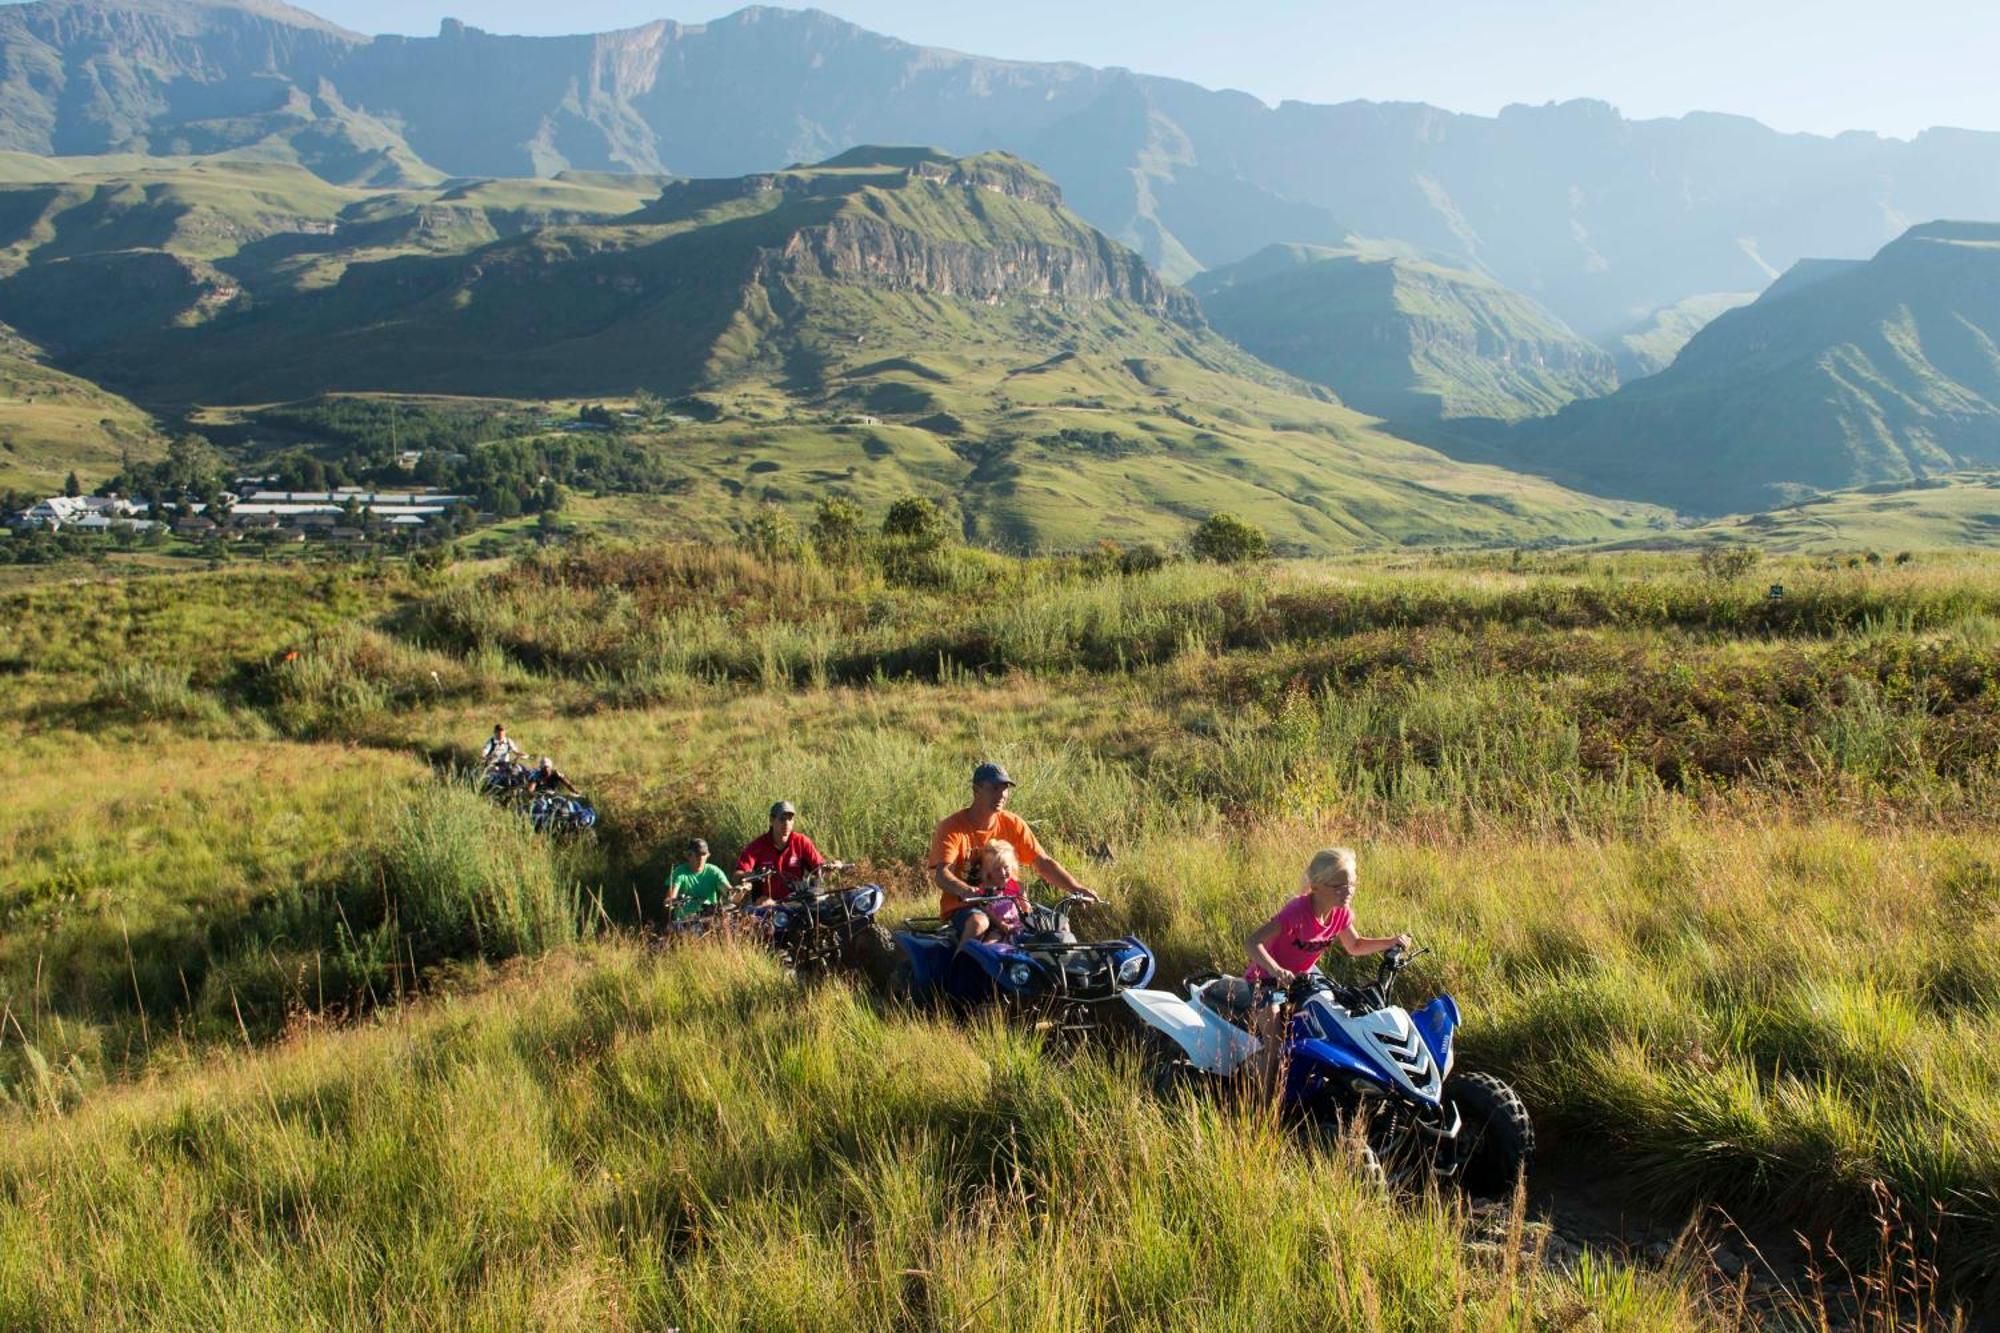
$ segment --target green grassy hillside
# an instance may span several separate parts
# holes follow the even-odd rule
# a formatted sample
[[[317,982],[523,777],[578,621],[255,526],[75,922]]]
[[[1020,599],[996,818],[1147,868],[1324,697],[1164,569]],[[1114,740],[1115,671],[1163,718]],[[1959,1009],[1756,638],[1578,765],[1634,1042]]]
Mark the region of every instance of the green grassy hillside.
[[[226,310],[250,307],[335,283],[349,265],[414,254],[463,252],[539,226],[629,214],[659,193],[661,178],[581,175],[530,181],[451,180],[417,187],[351,188],[330,183],[291,161],[244,156],[43,158],[0,153],[0,312],[37,340],[72,351],[127,339],[144,330],[204,323]]]
[[[76,209],[37,212],[14,251],[24,266],[0,288],[78,350],[70,363],[150,404],[255,404],[334,390],[566,398],[703,391],[723,406],[718,420],[661,430],[652,442],[683,491],[660,509],[742,518],[767,501],[793,506],[803,518],[823,495],[846,494],[877,508],[909,492],[950,501],[968,536],[1010,548],[1073,547],[1105,538],[1175,542],[1217,508],[1243,513],[1289,550],[1590,539],[1643,531],[1660,520],[1648,506],[1604,503],[1493,468],[1465,465],[1383,434],[1318,390],[1258,362],[1207,328],[1194,301],[1069,213],[1037,170],[1005,154],[955,160],[924,149],[862,149],[817,167],[733,180],[676,182],[643,208],[625,208],[631,183],[586,176],[547,182],[476,182],[358,201],[293,169],[232,167],[202,206],[250,231],[250,202],[272,197],[240,183],[275,178],[301,187],[286,206],[337,210],[324,246],[290,231],[203,258],[185,254],[189,224],[153,248],[102,252],[78,235],[76,259],[44,260]],[[172,310],[185,286],[156,282],[135,328],[120,332],[119,311],[141,303],[100,276],[83,298],[49,274],[88,262],[128,268],[144,261],[243,284],[235,299]]]
[[[1758,299],[1755,292],[1695,295],[1656,310],[1629,329],[1606,340],[1614,358],[1620,383],[1629,383],[1664,370],[1695,335],[1722,314]]]
[[[1466,417],[1513,419],[1552,412],[1571,400],[1607,393],[1617,385],[1611,360],[1529,299],[1477,274],[1403,256],[1277,244],[1240,263],[1201,274],[1190,284],[1216,328],[1270,364],[1333,389],[1348,405],[1380,417],[1420,421]]]
[[[72,471],[87,488],[119,472],[125,458],[152,459],[164,447],[151,417],[127,401],[95,385],[49,366],[41,350],[0,324],[0,487],[40,495],[57,493]]]
[[[1754,304],[1721,316],[1691,340],[1670,368],[1597,402],[1581,403],[1521,430],[1520,457],[1580,485],[1710,513],[1766,507],[1809,490],[1901,481],[2000,462],[2000,225],[1935,222],[1913,229],[1866,264],[1831,266],[1776,285]]]
[[[2000,547],[2000,474],[1968,472],[1944,475],[1909,484],[1886,483],[1823,494],[1756,514],[1730,517],[1646,540],[1645,544],[1687,545],[1729,540],[1751,543],[1767,550],[1862,556],[1871,551],[1885,558],[1901,553]]]

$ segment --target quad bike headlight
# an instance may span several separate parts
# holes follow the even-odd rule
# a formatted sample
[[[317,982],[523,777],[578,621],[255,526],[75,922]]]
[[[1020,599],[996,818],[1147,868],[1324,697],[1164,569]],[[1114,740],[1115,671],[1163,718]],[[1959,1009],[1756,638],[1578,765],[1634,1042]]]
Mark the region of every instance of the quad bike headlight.
[[[1144,955],[1135,955],[1121,962],[1118,968],[1118,980],[1121,985],[1136,985],[1143,974],[1146,960]]]
[[[1008,965],[1005,971],[1005,979],[1010,986],[1017,988],[1026,988],[1032,981],[1034,976],[1032,968],[1024,962],[1016,962]]]

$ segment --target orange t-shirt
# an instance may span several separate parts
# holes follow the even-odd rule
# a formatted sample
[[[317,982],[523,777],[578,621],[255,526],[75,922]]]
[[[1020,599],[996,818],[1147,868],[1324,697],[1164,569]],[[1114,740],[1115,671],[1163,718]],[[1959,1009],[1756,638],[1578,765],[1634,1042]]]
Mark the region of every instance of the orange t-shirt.
[[[933,869],[944,867],[969,883],[970,857],[973,850],[996,841],[1010,843],[1023,867],[1031,865],[1044,854],[1025,820],[1005,810],[995,812],[989,825],[980,828],[970,808],[952,814],[940,822],[934,835],[929,864]],[[941,892],[940,915],[949,917],[965,904],[959,897],[949,892]]]

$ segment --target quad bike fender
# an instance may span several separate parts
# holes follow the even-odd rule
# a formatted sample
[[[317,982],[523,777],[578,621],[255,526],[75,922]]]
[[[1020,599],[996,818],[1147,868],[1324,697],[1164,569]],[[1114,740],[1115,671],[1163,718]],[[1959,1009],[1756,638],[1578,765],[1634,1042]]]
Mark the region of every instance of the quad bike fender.
[[[1293,1041],[1288,1048],[1287,1098],[1296,1101],[1311,1101],[1330,1086],[1347,1087],[1357,1077],[1376,1087],[1390,1087],[1390,1081],[1381,1069],[1342,1045],[1316,1037]]]
[[[1135,988],[1119,992],[1141,1022],[1177,1043],[1194,1067],[1210,1074],[1230,1075],[1262,1045],[1256,1037],[1206,1009],[1170,992]]]
[[[897,931],[893,937],[910,963],[913,979],[920,988],[929,988],[939,984],[954,960],[955,945],[924,933]]]
[[[1450,1075],[1454,1061],[1453,1038],[1460,1021],[1460,1013],[1453,999],[1447,994],[1440,994],[1423,1006],[1410,1012],[1411,1022],[1424,1039],[1439,1067],[1442,1078]]]

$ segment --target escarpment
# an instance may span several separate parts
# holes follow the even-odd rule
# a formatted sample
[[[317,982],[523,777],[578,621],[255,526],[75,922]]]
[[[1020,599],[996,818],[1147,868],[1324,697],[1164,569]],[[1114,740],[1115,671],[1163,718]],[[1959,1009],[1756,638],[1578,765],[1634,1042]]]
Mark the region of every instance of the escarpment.
[[[767,253],[760,269],[766,274],[811,275],[836,281],[861,282],[946,297],[993,302],[1020,294],[1063,301],[1126,301],[1160,313],[1183,325],[1201,326],[1200,306],[1183,291],[1168,286],[1136,256],[1092,232],[1073,245],[1030,239],[1008,239],[985,245],[929,237],[865,217],[850,216],[795,233],[779,251]]]

